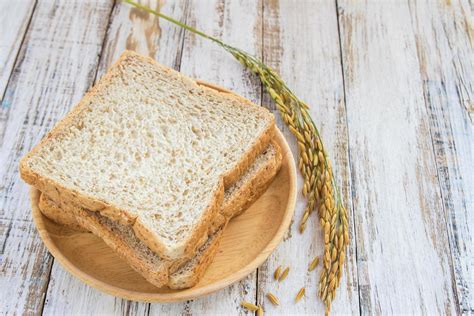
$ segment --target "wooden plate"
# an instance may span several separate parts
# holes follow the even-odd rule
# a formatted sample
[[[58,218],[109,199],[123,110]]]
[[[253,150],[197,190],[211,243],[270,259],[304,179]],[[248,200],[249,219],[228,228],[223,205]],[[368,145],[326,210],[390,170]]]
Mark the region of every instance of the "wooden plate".
[[[292,154],[284,137],[278,129],[276,139],[282,149],[283,156],[282,167],[272,184],[263,196],[241,215],[231,220],[225,232],[216,256],[214,260],[199,283],[190,289],[176,290],[157,288],[150,284],[116,255],[102,240],[89,233],[81,233],[63,227],[54,223],[42,215],[38,208],[39,191],[32,187],[30,195],[32,207],[33,219],[41,237],[49,251],[66,270],[87,284],[102,291],[125,299],[152,302],[167,302],[194,299],[211,293],[226,287],[244,278],[262,264],[282,239],[290,224],[294,211],[296,196],[296,171]],[[222,88],[206,83],[199,83],[223,92],[230,92]]]

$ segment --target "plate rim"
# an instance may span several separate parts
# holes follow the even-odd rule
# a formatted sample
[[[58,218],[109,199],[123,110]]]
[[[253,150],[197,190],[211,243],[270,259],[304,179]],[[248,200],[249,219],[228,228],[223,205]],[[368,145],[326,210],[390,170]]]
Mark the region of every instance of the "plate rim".
[[[92,287],[108,294],[128,300],[147,302],[176,302],[194,299],[205,296],[225,288],[236,282],[240,281],[251,273],[261,265],[270,255],[281,241],[291,222],[294,213],[296,202],[296,168],[294,158],[291,150],[284,136],[277,126],[275,126],[277,140],[282,149],[282,153],[284,157],[288,162],[289,176],[289,195],[283,219],[278,229],[272,238],[265,247],[254,259],[234,273],[207,285],[199,288],[190,288],[174,292],[166,293],[148,293],[124,289],[97,279],[78,268],[65,256],[56,245],[45,226],[44,217],[38,208],[39,192],[36,188],[30,186],[30,201],[32,210],[33,220],[43,242],[48,250],[61,265],[65,269],[71,274],[83,282]],[[200,80],[195,80],[199,84],[214,89],[221,92],[236,94],[225,88]]]

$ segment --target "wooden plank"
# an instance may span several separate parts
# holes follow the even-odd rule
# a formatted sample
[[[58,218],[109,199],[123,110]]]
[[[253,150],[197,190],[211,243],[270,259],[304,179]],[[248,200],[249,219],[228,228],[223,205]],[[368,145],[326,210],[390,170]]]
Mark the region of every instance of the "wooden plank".
[[[125,3],[118,3],[113,9],[99,64],[96,80],[102,76],[105,72],[124,50],[129,49],[150,56],[171,67],[176,67],[180,60],[180,53],[185,33],[168,23],[161,24],[156,17],[139,11]],[[90,314],[111,315],[116,314],[147,315],[149,310],[149,304],[145,303],[128,301],[105,294],[86,285],[65,271],[56,261],[53,266],[44,309],[45,313],[54,315],[77,314]],[[162,9],[164,13],[179,19],[184,19],[186,12],[186,1],[181,1],[166,3]],[[141,2],[151,7],[158,9],[159,4],[157,0]]]
[[[0,0],[0,30],[3,30],[0,34],[0,100],[2,99],[12,70],[28,25],[35,6],[35,0],[24,0],[18,1]]]
[[[305,1],[294,2],[269,0],[264,2],[264,62],[279,71],[283,78],[296,94],[311,106],[311,115],[319,127],[327,149],[335,166],[336,176],[340,185],[343,189],[343,198],[350,211],[351,201],[348,154],[348,139],[346,125],[342,74],[341,69],[336,8],[334,2],[324,1],[317,2]],[[294,222],[286,239],[259,270],[258,281],[258,301],[264,304],[265,311],[270,314],[309,314],[316,315],[324,313],[324,305],[316,295],[321,265],[314,272],[308,272],[308,265],[313,258],[323,254],[324,243],[316,212],[311,217],[303,235],[298,232],[298,223],[303,215],[305,200],[300,193],[295,212]],[[332,308],[333,314],[359,314],[359,305],[354,236],[349,250],[343,278]],[[273,272],[279,265],[290,266],[290,274],[281,284],[273,280]],[[294,156],[298,158],[296,142],[280,119],[279,125],[292,145]],[[280,298],[280,306],[273,306],[265,296],[269,291]],[[295,305],[295,296],[303,286],[306,290],[306,297]],[[298,186],[302,188],[302,180],[300,176]]]
[[[74,277],[55,262],[51,272],[51,277],[45,302],[43,314],[48,315],[141,315],[148,315],[149,304],[124,300],[104,293],[92,288]]]
[[[193,1],[189,3],[188,24],[220,38],[228,43],[239,47],[253,54],[261,55],[262,3],[258,1],[231,1],[216,0],[212,1]],[[247,72],[227,53],[215,44],[186,32],[180,69],[185,74],[229,88],[259,104],[261,91],[258,79]],[[194,301],[167,305],[151,304],[150,315],[157,315],[166,312],[173,315],[181,314],[212,315],[221,315],[229,312],[242,314],[247,312],[240,307],[240,301],[245,300],[254,302],[256,297],[256,273],[228,288],[206,297]]]
[[[419,67],[416,38],[413,32],[409,7],[406,2],[386,2],[382,4],[377,1],[357,2],[344,0],[338,2],[338,8],[341,37],[348,123],[350,156],[353,188],[353,202],[357,241],[357,257],[360,293],[360,306],[362,314],[454,314],[459,312],[446,226],[446,222],[437,175],[436,164],[430,134],[430,116],[425,106],[423,91],[423,78],[418,71]]]
[[[255,301],[255,293],[256,271],[244,279],[224,289],[210,295],[194,300],[183,302],[179,302],[167,304],[150,304],[150,315],[225,315],[229,314],[234,315],[251,315],[254,314],[240,307],[240,302],[244,300],[252,302]]]
[[[7,111],[4,136],[0,156],[0,178],[2,184],[0,188],[0,217],[2,221],[1,232],[3,242],[0,281],[0,297],[13,299],[4,300],[0,306],[0,314],[35,314],[41,312],[51,267],[51,259],[38,236],[31,220],[27,185],[20,180],[17,167],[19,160],[52,126],[74,103],[78,101],[93,80],[111,8],[110,1],[58,1],[45,0],[38,3],[36,8],[3,102],[9,107],[3,107],[1,111]]]
[[[465,1],[454,1],[450,3],[423,1],[411,1],[409,6],[415,38],[420,73],[423,81],[424,100],[429,120],[429,124],[441,189],[441,193],[447,221],[450,245],[452,253],[457,290],[462,313],[474,313],[474,230],[472,226],[474,222],[474,171],[473,167],[474,157],[474,123],[473,119],[474,109],[474,56],[473,51],[474,43],[472,17],[473,8]]]
[[[162,21],[155,16],[125,3],[120,3],[115,8],[112,14],[110,24],[99,67],[98,77],[102,76],[105,72],[124,50],[132,50],[144,55],[149,56],[170,67],[178,69],[180,65],[182,44],[184,39],[184,33],[183,29],[176,27],[168,22]],[[148,0],[141,3],[159,11],[159,4],[163,3],[162,8],[162,12],[184,22],[187,8],[187,4],[185,0],[176,1]]]

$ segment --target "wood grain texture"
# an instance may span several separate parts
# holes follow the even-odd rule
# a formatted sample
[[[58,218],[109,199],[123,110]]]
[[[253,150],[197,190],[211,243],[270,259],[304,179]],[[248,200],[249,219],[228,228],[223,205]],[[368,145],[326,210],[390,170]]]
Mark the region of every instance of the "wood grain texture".
[[[16,1],[0,0],[0,30],[3,30],[0,34],[0,103],[2,99],[16,59],[23,39],[33,11],[35,6],[35,0],[22,0]],[[0,122],[5,122],[2,119]]]
[[[0,157],[0,178],[2,182],[0,189],[0,210],[2,242],[2,252],[0,286],[0,298],[15,298],[4,300],[0,306],[0,314],[35,314],[41,312],[49,277],[52,261],[39,238],[31,221],[30,208],[27,201],[28,188],[20,179],[18,172],[18,161],[52,126],[84,93],[93,78],[106,28],[111,5],[109,1],[69,1],[65,2],[47,1],[40,1],[37,5],[3,101],[9,107],[1,109],[7,112]]]
[[[423,92],[423,79],[418,71],[419,67],[416,39],[413,33],[408,3],[370,1],[364,2],[338,1],[348,122],[350,156],[353,186],[353,201],[357,242],[357,258],[360,292],[360,306],[362,314],[452,314],[459,313],[450,251],[445,217],[430,134],[429,114],[426,107]]]
[[[321,1],[316,3],[309,1],[294,2],[286,1],[264,1],[264,62],[278,70],[282,77],[300,98],[311,105],[311,114],[320,130],[327,149],[335,167],[336,175],[343,190],[343,197],[349,211],[351,208],[348,151],[348,139],[346,127],[342,73],[341,69],[336,7],[333,2]],[[316,295],[321,265],[314,271],[308,273],[308,267],[313,258],[322,255],[324,250],[321,230],[317,214],[313,213],[303,234],[298,233],[298,224],[304,212],[305,200],[300,193],[292,227],[286,240],[259,270],[258,281],[258,302],[262,303],[267,313],[284,315],[295,314],[324,314],[324,305]],[[359,310],[356,258],[354,243],[348,248],[346,269],[333,306],[333,314],[357,314]],[[278,283],[273,278],[273,271],[279,266],[290,266],[290,272],[285,281]],[[283,122],[279,119],[279,127],[286,131],[285,136],[291,142],[294,155],[298,157],[296,143]],[[273,306],[265,296],[269,292],[275,294],[281,301],[280,306]],[[295,305],[295,297],[301,287],[306,288],[306,297]],[[301,176],[298,187],[302,186]]]
[[[21,44],[24,38],[34,10],[36,1],[30,0],[13,2],[6,0],[0,0],[0,30],[8,30],[0,33],[0,118],[0,147],[2,145],[5,129],[10,113],[11,104],[9,99],[5,97],[6,89],[8,82],[12,75],[14,64],[19,54]]]
[[[127,4],[118,2],[114,7],[110,16],[110,20],[95,80],[99,79],[124,50],[129,49],[154,58],[166,65],[176,68],[180,61],[180,52],[184,38],[184,33],[177,28],[168,23],[160,25],[154,16],[139,12]],[[111,296],[86,285],[66,271],[55,262],[51,274],[51,281],[48,288],[48,292],[45,307],[45,312],[58,315],[74,311],[74,314],[91,314],[96,312],[96,307],[100,306],[102,315],[109,315],[126,312],[131,315],[141,315],[143,311],[149,312],[149,303],[133,302],[119,298],[111,299]],[[186,1],[171,1],[162,6],[162,12],[183,21],[186,13]],[[141,2],[153,8],[158,8],[158,0],[151,0]],[[84,301],[92,297],[95,299],[95,304],[77,304],[77,300]]]
[[[183,29],[176,27],[168,22],[159,20],[156,16],[141,11],[125,3],[118,3],[115,7],[111,17],[111,22],[107,34],[107,38],[104,44],[104,49],[101,59],[98,73],[98,77],[101,77],[112,63],[116,60],[124,50],[132,50],[144,55],[149,56],[157,60],[161,63],[178,70],[181,59],[181,51],[184,38],[184,33]],[[182,0],[178,1],[170,1],[148,0],[139,2],[184,22],[187,12],[187,1]],[[162,3],[161,10],[159,3]]]
[[[261,3],[257,1],[232,1],[215,0],[211,1],[189,1],[189,10],[187,18],[187,23],[200,29],[207,33],[218,37],[231,44],[239,47],[257,55],[261,55]],[[182,55],[180,70],[187,75],[220,85],[230,89],[260,105],[260,85],[258,79],[248,73],[227,53],[223,49],[208,41],[186,32]],[[242,314],[247,312],[240,307],[241,300],[255,301],[256,289],[256,275],[254,274],[230,287],[209,296],[189,302],[171,305],[167,311],[171,314],[177,314],[181,313],[203,315],[201,314],[217,315],[231,312],[235,314]],[[163,312],[162,306],[152,303],[149,314],[155,315]]]
[[[43,312],[44,315],[138,315],[148,316],[149,304],[136,302],[132,302],[106,294],[92,288],[88,285],[71,276],[69,272],[65,271],[63,267],[55,262],[51,272],[52,277],[49,284]],[[50,291],[51,286],[54,290]]]
[[[414,35],[419,66],[418,70],[421,76],[424,101],[429,120],[430,135],[432,140],[445,215],[447,223],[458,297],[462,313],[474,313],[474,230],[473,226],[474,220],[474,122],[472,118],[474,102],[474,51],[472,15],[473,8],[465,1],[453,1],[449,6],[441,2],[434,4],[429,1],[409,1],[409,8]]]

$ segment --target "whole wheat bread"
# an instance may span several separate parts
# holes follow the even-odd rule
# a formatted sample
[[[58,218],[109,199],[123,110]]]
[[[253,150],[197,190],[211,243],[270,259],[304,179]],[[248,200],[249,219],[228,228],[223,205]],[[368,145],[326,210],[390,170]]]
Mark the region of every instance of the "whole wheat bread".
[[[167,286],[172,289],[183,289],[192,287],[198,283],[213,260],[217,251],[224,232],[225,225],[221,227],[209,237],[204,245],[200,247],[194,257],[189,260],[176,271],[170,275]]]
[[[30,152],[20,161],[20,174],[25,181],[51,196],[70,201],[125,225],[132,225],[137,236],[162,257],[172,259],[192,256],[200,238],[210,225],[210,219],[216,214],[222,203],[225,187],[231,186],[267,146],[274,133],[274,117],[270,112],[239,97],[200,86],[193,80],[146,57],[127,51],[98,83],[60,123]]]
[[[163,260],[147,247],[142,241],[135,237],[129,226],[122,225],[103,216],[96,212],[92,212],[76,206],[69,202],[53,201],[44,194],[41,195],[39,206],[41,212],[54,221],[61,223],[58,218],[62,220],[65,216],[69,216],[67,223],[72,222],[92,232],[104,240],[104,242],[117,252],[119,256],[128,262],[131,267],[142,275],[151,283],[159,287],[167,285],[172,288],[183,288],[192,286],[197,283],[213,258],[225,226],[229,218],[242,212],[243,208],[254,202],[266,189],[276,174],[281,164],[281,153],[277,144],[272,143],[256,160],[248,169],[244,175],[230,188],[226,192],[222,210],[210,229],[209,236],[204,239],[196,254],[192,259],[187,261],[182,259],[173,261]],[[62,214],[59,218],[56,214]]]
[[[44,194],[42,192],[39,202],[39,208],[42,214],[54,222],[63,226],[79,231],[84,232],[88,232],[83,226],[78,223],[74,214],[70,211],[64,211],[59,205],[54,202]]]

